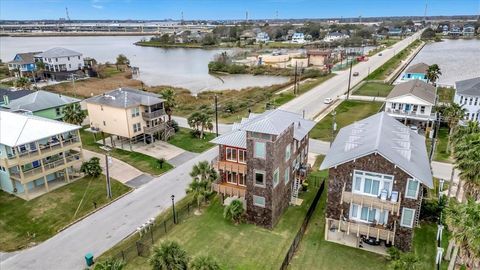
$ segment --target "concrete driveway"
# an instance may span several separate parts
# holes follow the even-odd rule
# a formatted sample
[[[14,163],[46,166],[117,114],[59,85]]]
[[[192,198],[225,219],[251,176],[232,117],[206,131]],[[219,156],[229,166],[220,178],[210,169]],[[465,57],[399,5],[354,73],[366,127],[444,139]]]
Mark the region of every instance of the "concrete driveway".
[[[126,151],[132,151],[144,154],[158,159],[163,158],[167,161],[186,152],[186,151],[180,148],[170,144],[164,141],[158,140],[153,143],[147,144],[142,142],[132,143],[132,149],[130,149],[130,145],[127,143],[123,143],[123,147],[119,140],[113,139],[116,148],[122,149]],[[111,142],[110,138],[106,138],[105,142],[107,146],[111,147]],[[101,139],[97,143],[101,144],[103,143]]]

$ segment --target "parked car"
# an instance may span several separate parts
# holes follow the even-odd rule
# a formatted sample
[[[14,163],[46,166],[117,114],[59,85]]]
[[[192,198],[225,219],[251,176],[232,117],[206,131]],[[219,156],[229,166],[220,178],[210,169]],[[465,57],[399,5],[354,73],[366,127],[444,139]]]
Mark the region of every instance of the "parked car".
[[[353,76],[358,76],[359,74],[359,72],[355,72],[354,71]]]
[[[378,56],[382,56],[382,53],[379,53]]]
[[[410,129],[416,133],[418,134],[418,127],[416,126],[410,126]]]
[[[325,104],[329,104],[332,103],[333,99],[331,98],[325,98],[324,101]]]

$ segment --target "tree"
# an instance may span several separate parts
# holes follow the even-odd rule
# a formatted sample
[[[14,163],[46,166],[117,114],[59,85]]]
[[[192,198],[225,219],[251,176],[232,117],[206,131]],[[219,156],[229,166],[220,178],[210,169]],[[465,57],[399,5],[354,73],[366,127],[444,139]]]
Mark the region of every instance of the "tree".
[[[192,194],[193,198],[197,203],[197,207],[196,214],[200,214],[200,207],[202,202],[210,192],[209,187],[210,185],[205,181],[201,181],[197,179],[193,179],[193,181],[191,182],[186,190],[187,195],[188,194]]]
[[[63,121],[72,124],[77,125],[81,125],[86,117],[87,116],[85,111],[81,110],[81,108],[80,104],[76,103],[72,103],[64,106],[62,110],[63,115]]]
[[[161,95],[165,102],[164,101],[165,110],[168,116],[168,121],[171,122],[171,118],[173,111],[177,104],[176,101],[176,94],[175,90],[171,88],[168,88],[161,91]]]
[[[36,69],[35,70],[35,77],[37,77],[40,72],[42,79],[44,79],[45,63],[42,61],[37,61],[39,62],[35,62]]]
[[[243,206],[243,204],[240,200],[234,199],[229,205],[224,208],[224,212],[223,214],[224,218],[228,220],[233,221],[237,224],[240,222],[245,210]]]
[[[455,145],[463,140],[464,136],[475,133],[480,133],[480,123],[476,121],[468,121],[465,125],[461,125],[457,127],[455,131],[452,135],[452,142],[451,140],[452,145]]]
[[[111,258],[107,258],[106,260],[96,264],[94,268],[94,270],[121,270],[125,267],[125,263],[123,261],[116,259]]]
[[[429,66],[427,72],[427,77],[428,81],[435,85],[436,82],[440,75],[442,75],[442,73],[438,65],[437,64],[433,64]]]
[[[211,166],[207,160],[199,162],[199,163],[194,165],[190,174],[191,177],[200,181],[206,181],[211,183],[212,182],[216,180],[217,180],[218,176],[216,170]]]
[[[410,253],[403,253],[399,254],[398,258],[392,260],[389,266],[389,269],[394,270],[414,270],[418,269],[419,261],[420,261],[418,257],[412,252],[408,252]]]
[[[96,157],[93,157],[88,161],[83,162],[80,169],[81,171],[82,172],[91,177],[97,177],[102,173],[102,169],[100,165],[100,159]]]
[[[460,170],[460,179],[465,182],[464,187],[467,196],[472,196],[476,199],[480,199],[480,132],[473,133],[463,136],[462,140],[455,144],[454,149],[455,164],[455,168]]]
[[[431,28],[430,27],[426,29],[425,29],[423,33],[421,34],[421,38],[425,40],[433,39],[437,36],[436,35],[435,31]]]
[[[478,265],[480,262],[480,231],[478,225],[480,222],[480,205],[473,200],[469,199],[466,203],[459,203],[452,200],[446,209],[446,223],[452,233],[452,237],[460,249],[460,257],[465,264],[472,269],[477,269]]]
[[[29,90],[31,86],[31,83],[29,79],[25,77],[19,77],[15,82],[15,86],[18,88],[27,89]]]
[[[202,256],[202,255],[194,258],[190,264],[190,269],[193,270],[220,270],[221,268],[218,263],[213,257],[209,256]]]
[[[159,246],[154,246],[152,254],[149,260],[153,270],[186,270],[188,266],[189,258],[185,250],[181,248],[177,242],[171,241],[165,241]]]
[[[116,59],[116,64],[118,69],[119,64],[120,65],[128,65],[130,62],[128,58],[124,55],[123,54],[119,54]]]
[[[448,154],[450,152],[452,135],[454,132],[459,122],[464,116],[466,111],[462,106],[463,105],[459,105],[456,103],[452,103],[444,109],[444,117],[446,118],[449,128],[449,133],[447,145],[447,150]]]
[[[191,127],[199,131],[200,131],[199,136],[201,138],[203,138],[205,129],[212,125],[212,121],[211,116],[203,112],[194,112],[193,114],[189,116],[187,120],[190,127]]]
[[[194,165],[190,174],[193,179],[189,185],[186,191],[188,194],[192,194],[197,203],[197,214],[200,210],[201,203],[204,199],[210,195],[211,191],[211,183],[217,179],[217,174],[215,170],[210,165],[207,161],[202,161]]]

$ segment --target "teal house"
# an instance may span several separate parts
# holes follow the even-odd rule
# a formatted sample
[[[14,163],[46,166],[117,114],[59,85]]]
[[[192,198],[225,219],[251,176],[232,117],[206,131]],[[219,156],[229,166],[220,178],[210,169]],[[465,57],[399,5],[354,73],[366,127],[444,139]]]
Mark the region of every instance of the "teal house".
[[[417,79],[426,82],[428,82],[427,76],[429,65],[428,65],[424,63],[418,63],[408,67],[405,71],[403,76],[402,77],[401,82],[404,82]]]
[[[62,120],[63,116],[63,109],[66,105],[74,103],[79,103],[81,100],[74,98],[70,97],[45,91],[39,90],[27,95],[2,105],[3,108],[7,109],[12,112],[23,112],[30,113],[34,115],[54,120]]]

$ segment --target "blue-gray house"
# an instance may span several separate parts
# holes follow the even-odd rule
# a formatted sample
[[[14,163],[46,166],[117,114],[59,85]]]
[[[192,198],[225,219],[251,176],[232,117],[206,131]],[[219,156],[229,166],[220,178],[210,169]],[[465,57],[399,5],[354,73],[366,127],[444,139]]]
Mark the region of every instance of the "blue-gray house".
[[[401,81],[404,82],[417,79],[427,82],[428,81],[427,76],[429,65],[428,65],[424,63],[418,63],[408,67],[405,71],[403,76],[402,77]]]
[[[42,52],[29,52],[27,53],[20,53],[16,54],[13,60],[9,62],[8,63],[8,68],[11,74],[12,74],[18,77],[31,76],[32,76],[36,69],[35,59],[34,55],[41,53]]]

